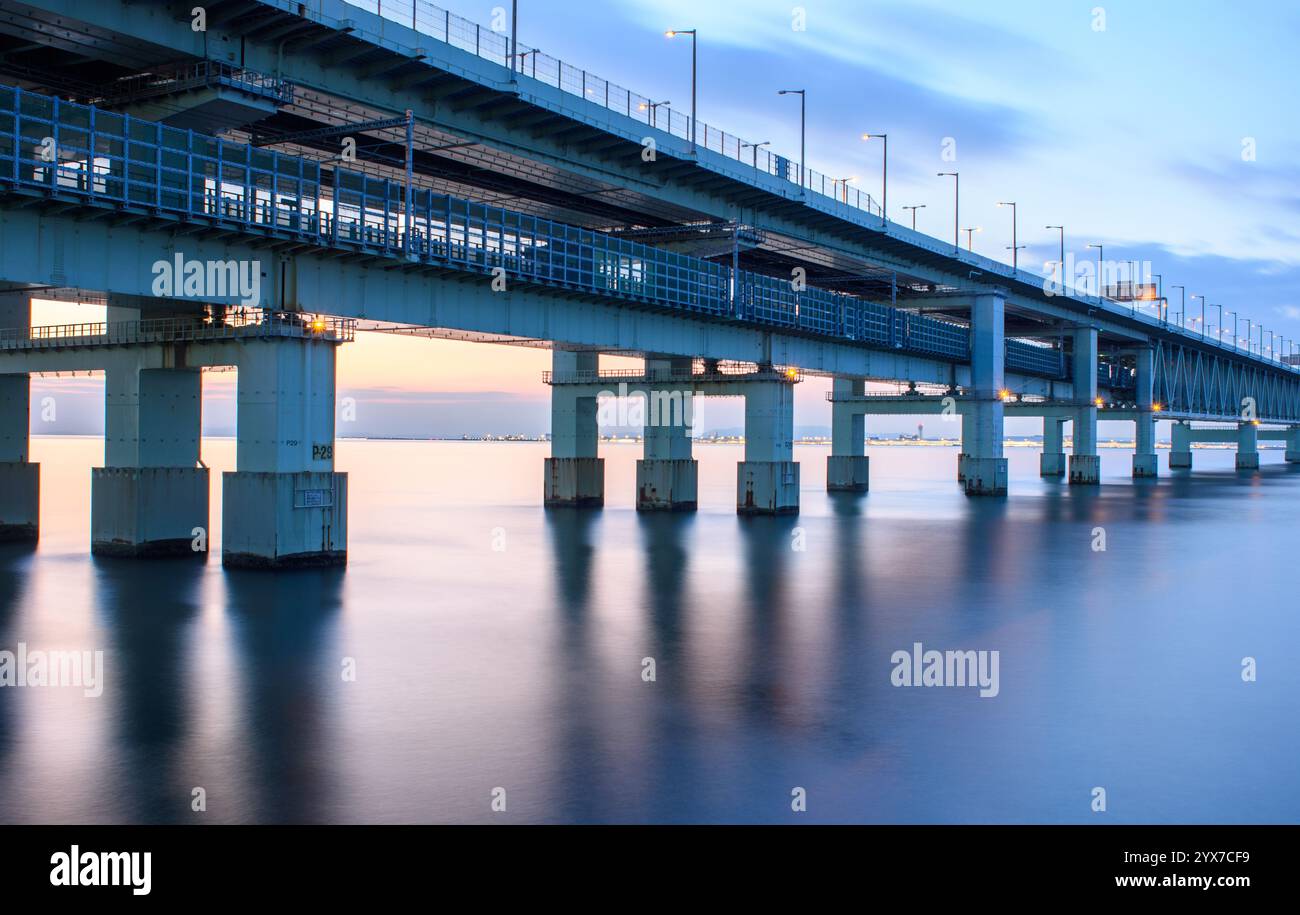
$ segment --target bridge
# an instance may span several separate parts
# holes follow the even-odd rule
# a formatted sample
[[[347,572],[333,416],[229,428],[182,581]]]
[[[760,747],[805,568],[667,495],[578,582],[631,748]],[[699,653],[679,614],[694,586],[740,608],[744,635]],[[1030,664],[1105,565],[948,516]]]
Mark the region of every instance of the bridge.
[[[189,552],[208,519],[207,472],[199,457],[200,370],[221,365],[238,371],[237,470],[223,479],[223,561],[232,565],[277,566],[345,562],[347,482],[334,468],[335,352],[360,329],[551,347],[552,451],[543,475],[547,506],[594,506],[604,502],[604,467],[597,453],[600,396],[616,392],[687,404],[696,396],[744,396],[746,449],[737,471],[738,512],[797,512],[800,470],[793,458],[793,388],[806,374],[832,377],[828,489],[868,490],[867,416],[943,412],[962,420],[958,478],[971,496],[1008,494],[1002,423],[1007,415],[1043,418],[1042,474],[1098,484],[1097,418],[1132,421],[1136,431],[1135,477],[1156,476],[1156,420],[1173,422],[1172,468],[1190,468],[1193,440],[1235,441],[1242,470],[1257,468],[1259,439],[1285,438],[1288,462],[1300,463],[1300,371],[1280,352],[1173,322],[1158,291],[1130,283],[1084,289],[987,259],[891,221],[880,202],[812,170],[423,1],[217,0],[201,8],[162,0],[36,0],[0,10],[0,538],[38,536],[39,467],[28,460],[29,374],[88,369],[106,373],[106,464],[92,473],[92,550],[131,557]],[[681,410],[648,426],[637,474],[638,509],[688,510],[697,506],[696,467]],[[59,328],[31,327],[31,298],[90,299],[107,301],[107,322]],[[600,371],[600,354],[644,357],[646,369],[628,376]],[[902,382],[908,393],[880,397],[868,382]],[[1064,455],[1065,424],[1072,426],[1073,453]]]

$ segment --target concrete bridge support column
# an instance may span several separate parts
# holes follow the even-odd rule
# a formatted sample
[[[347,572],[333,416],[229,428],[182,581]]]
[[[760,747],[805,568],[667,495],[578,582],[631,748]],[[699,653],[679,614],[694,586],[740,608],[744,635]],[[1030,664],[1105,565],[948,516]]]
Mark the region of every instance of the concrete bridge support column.
[[[1192,450],[1192,429],[1190,423],[1184,422],[1173,422],[1171,426],[1171,449],[1169,463],[1170,469],[1191,469],[1193,465]]]
[[[0,542],[35,541],[39,535],[39,498],[40,466],[29,461],[29,432],[30,390],[29,375],[25,374],[0,375]],[[30,327],[30,300],[27,293],[0,292],[0,329],[17,330]]]
[[[957,414],[955,418],[958,425],[959,436],[961,442],[957,462],[957,480],[960,484],[965,482],[968,453],[967,446],[967,431],[970,427],[965,417],[961,414]]]
[[[1008,462],[1004,455],[1004,404],[1001,396],[1004,380],[1005,330],[1005,302],[1002,294],[984,293],[976,296],[972,310],[972,375],[974,402],[964,421],[963,436],[963,451],[966,455],[964,470],[964,484],[967,495],[1005,496],[1008,490]]]
[[[866,434],[866,415],[849,403],[832,403],[832,453],[827,459],[827,490],[833,492],[867,492],[869,488],[869,458],[866,454],[865,438]],[[833,396],[860,397],[865,394],[865,380],[834,378],[833,383]]]
[[[237,408],[237,471],[223,474],[223,517],[222,562],[228,567],[275,568],[333,566],[347,563],[347,474],[334,472],[336,342],[306,339],[264,339],[244,343],[238,357]]]
[[[1285,459],[1287,463],[1300,463],[1300,426],[1295,427],[1291,427],[1287,430],[1286,449]]]
[[[745,391],[745,460],[738,464],[737,511],[742,514],[797,514],[799,506],[799,465],[793,461],[793,409],[794,385],[778,382],[753,382]]]
[[[96,555],[142,558],[207,554],[208,547],[209,501],[209,473],[199,465],[201,422],[201,375],[198,369],[142,369],[132,363],[131,351],[123,350],[119,364],[108,368],[105,375],[105,466],[92,469],[91,504],[91,550]]]
[[[604,460],[598,457],[599,430],[597,420],[598,401],[595,396],[578,396],[572,388],[556,384],[552,389],[551,457],[545,460],[544,489],[544,504],[548,507],[602,507],[604,502]],[[580,373],[594,377],[597,371],[599,354],[594,352],[578,352],[555,349],[552,358],[554,378],[560,380]]]
[[[694,420],[693,392],[686,380],[673,384],[651,385],[645,413],[644,440],[644,459],[637,462],[637,509],[643,511],[694,511],[698,505],[698,462],[693,459],[690,433]],[[678,377],[691,374],[693,361],[687,358],[645,360],[647,375],[654,377]]]
[[[0,542],[35,541],[39,536],[39,511],[40,465],[29,461],[29,376],[25,374],[0,375]]]
[[[1066,476],[1066,457],[1064,451],[1064,420],[1054,417],[1044,417],[1043,450],[1040,460],[1040,475],[1046,478],[1060,478]]]
[[[1260,459],[1258,449],[1258,425],[1252,421],[1239,424],[1238,435],[1238,447],[1236,455],[1236,470],[1257,470],[1260,466]]]
[[[1073,375],[1074,395],[1078,405],[1073,425],[1073,450],[1069,462],[1069,482],[1073,484],[1094,485],[1100,483],[1100,460],[1097,450],[1097,417],[1098,331],[1094,328],[1078,328],[1074,333]]]
[[[1136,352],[1136,373],[1138,417],[1136,421],[1135,450],[1133,461],[1133,478],[1153,478],[1158,476],[1158,460],[1155,449],[1156,422],[1154,408],[1154,349],[1142,348]]]

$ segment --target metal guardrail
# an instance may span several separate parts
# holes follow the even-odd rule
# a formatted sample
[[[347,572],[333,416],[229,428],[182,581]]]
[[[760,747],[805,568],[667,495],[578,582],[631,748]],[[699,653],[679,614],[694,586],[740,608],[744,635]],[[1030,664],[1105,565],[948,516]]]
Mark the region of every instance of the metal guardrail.
[[[68,197],[94,205],[141,209],[156,218],[201,219],[322,246],[341,247],[484,275],[504,270],[516,281],[590,293],[691,314],[730,319],[958,361],[969,359],[968,328],[885,305],[813,287],[798,289],[787,280],[747,271],[597,232],[418,189],[279,152],[236,143],[11,87],[0,86],[0,184]]]
[[[686,140],[691,140],[691,118],[664,103],[631,91],[520,43],[516,45],[514,71],[657,129]],[[344,2],[512,70],[509,35],[457,16],[426,0],[344,0]],[[696,120],[694,144],[721,154],[768,175],[772,175],[879,218],[882,209],[870,194],[851,187],[845,179],[835,179],[809,169],[794,160],[770,152],[758,145]]]
[[[11,329],[0,329],[0,351],[59,349],[73,347],[162,344],[267,338],[298,338],[340,343],[350,342],[355,339],[356,321],[352,319],[323,318],[287,313],[259,312],[234,316],[230,322],[206,322],[200,317],[147,319],[128,322],[98,322]]]

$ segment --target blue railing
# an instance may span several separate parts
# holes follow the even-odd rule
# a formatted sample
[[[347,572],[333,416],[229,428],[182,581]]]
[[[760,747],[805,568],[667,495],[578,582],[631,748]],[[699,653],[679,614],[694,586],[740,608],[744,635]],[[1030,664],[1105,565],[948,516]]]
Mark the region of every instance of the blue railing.
[[[142,208],[159,218],[206,219],[325,246],[350,246],[393,257],[483,274],[503,269],[516,281],[587,292],[686,313],[742,321],[962,362],[969,359],[969,331],[963,326],[819,288],[797,288],[789,280],[746,271],[597,232],[431,192],[295,156],[228,141],[0,85],[0,184],[70,197],[101,206]],[[1029,344],[1008,346],[1014,368],[1059,377],[1060,363]]]

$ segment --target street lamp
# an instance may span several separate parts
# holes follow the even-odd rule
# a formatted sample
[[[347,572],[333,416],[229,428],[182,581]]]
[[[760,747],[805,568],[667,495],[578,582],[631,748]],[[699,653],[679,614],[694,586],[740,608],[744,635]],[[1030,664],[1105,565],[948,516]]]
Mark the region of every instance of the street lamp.
[[[806,90],[779,90],[778,95],[792,95],[796,94],[800,97],[801,105],[801,154],[799,168],[799,181],[802,194],[805,184],[806,140]]]
[[[1060,270],[1061,286],[1063,291],[1065,287],[1065,261],[1064,242],[1065,232],[1063,226],[1056,226],[1050,225],[1045,227],[1047,230],[1058,230],[1060,234],[1060,259],[1058,262]]]
[[[1185,308],[1186,294],[1184,285],[1176,284],[1171,284],[1171,288],[1178,288],[1180,291],[1180,317],[1179,321],[1180,327],[1185,313]]]
[[[1234,319],[1233,329],[1232,333],[1233,337],[1234,349],[1239,349],[1238,332],[1238,315],[1236,311],[1227,312],[1232,315]]]
[[[1221,344],[1221,339],[1223,327],[1223,310],[1221,305],[1211,303],[1209,307],[1218,309],[1218,322],[1216,325],[1217,330],[1216,338]]]
[[[847,192],[849,183],[858,180],[857,176],[848,176],[850,177],[839,179],[832,179],[832,196],[838,199],[838,194],[836,190],[837,185],[842,185],[844,189],[843,194],[843,202],[847,204]]]
[[[653,127],[657,126],[657,108],[663,106],[670,106],[671,102],[667,100],[658,102],[643,102],[638,105],[638,110],[648,111],[648,123]]]
[[[865,141],[869,141],[873,139],[881,139],[883,143],[882,193],[882,226],[887,227],[887,180],[888,158],[888,138],[887,134],[864,134],[861,138]]]
[[[1092,249],[1094,248],[1098,250],[1098,260],[1097,275],[1096,279],[1099,304],[1103,297],[1102,274],[1102,267],[1104,255],[1104,244],[1096,244],[1088,243],[1087,248]]]
[[[764,141],[756,143],[740,142],[740,149],[751,147],[753,148],[753,165],[756,170],[757,166],[757,152],[760,147],[769,146],[771,145],[771,141]]]
[[[1017,235],[1018,229],[1017,203],[1013,202],[999,202],[998,207],[1011,207],[1013,212],[1013,242],[1011,249],[1013,252],[1013,271],[1018,270],[1018,252],[1019,248]]]
[[[1206,298],[1204,295],[1194,295],[1190,298],[1194,300],[1198,298],[1201,300],[1201,324],[1202,336],[1204,339],[1205,333],[1205,320]]]
[[[904,206],[903,209],[912,211],[912,229],[916,231],[916,211],[922,208],[926,208],[926,205],[918,205],[914,206]]]
[[[694,146],[696,142],[697,108],[697,57],[698,45],[696,28],[688,30],[670,30],[665,33],[667,38],[672,39],[680,35],[690,35],[692,41],[691,116],[690,143]]]
[[[938,173],[938,177],[952,177],[955,179],[954,195],[954,247],[959,250],[959,237],[960,233],[959,226],[959,173],[955,172],[951,173]]]
[[[517,49],[518,0],[512,0],[512,16],[511,25],[510,48],[511,83],[517,83],[516,70],[518,62]],[[415,14],[416,6],[413,1],[413,20],[415,19]],[[413,21],[413,30],[416,27]]]
[[[968,245],[968,251],[973,251],[973,233],[978,232],[982,232],[982,227],[972,227],[961,229],[967,233]]]

